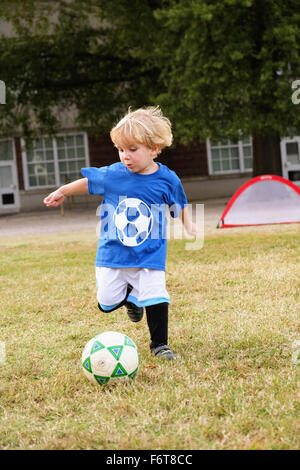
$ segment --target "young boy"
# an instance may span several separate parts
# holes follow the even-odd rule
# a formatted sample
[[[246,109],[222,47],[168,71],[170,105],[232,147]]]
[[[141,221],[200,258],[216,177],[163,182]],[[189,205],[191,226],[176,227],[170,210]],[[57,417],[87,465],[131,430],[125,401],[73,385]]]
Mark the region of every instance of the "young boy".
[[[124,305],[131,321],[136,322],[141,321],[145,307],[151,341],[150,348],[153,355],[171,360],[177,357],[168,345],[168,307],[170,300],[165,283],[165,267],[167,247],[166,232],[166,206],[169,206],[171,216],[180,217],[188,234],[196,236],[196,227],[189,218],[186,197],[180,181],[176,174],[161,163],[156,163],[155,159],[162,149],[172,143],[171,123],[162,113],[159,107],[148,107],[128,112],[111,131],[110,136],[119,153],[120,162],[100,168],[82,168],[83,178],[61,187],[43,200],[46,205],[55,207],[61,204],[66,196],[89,193],[104,196],[100,209],[101,227],[96,258],[96,277],[98,306],[101,311],[110,312]]]

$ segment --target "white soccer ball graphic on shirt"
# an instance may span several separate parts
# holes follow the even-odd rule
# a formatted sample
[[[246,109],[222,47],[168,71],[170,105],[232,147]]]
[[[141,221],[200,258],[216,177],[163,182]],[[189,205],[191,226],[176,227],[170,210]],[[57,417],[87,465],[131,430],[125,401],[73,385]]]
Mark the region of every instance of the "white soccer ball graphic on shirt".
[[[114,214],[114,222],[117,229],[117,233],[120,240],[124,245],[132,247],[140,245],[148,238],[153,226],[153,216],[150,209],[146,203],[137,198],[128,198],[122,200],[117,207]]]
[[[119,382],[124,379],[133,379],[137,373],[139,362],[138,350],[134,342],[126,335],[119,332],[107,331],[97,335],[87,342],[82,354],[81,362],[84,374],[89,380],[95,384],[103,385],[109,382]]]

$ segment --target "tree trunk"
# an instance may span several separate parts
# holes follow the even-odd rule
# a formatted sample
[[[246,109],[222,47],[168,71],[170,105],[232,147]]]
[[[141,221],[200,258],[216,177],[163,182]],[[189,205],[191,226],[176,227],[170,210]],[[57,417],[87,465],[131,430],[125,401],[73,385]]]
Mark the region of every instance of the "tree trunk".
[[[265,136],[261,136],[253,133],[253,176],[258,176],[264,174],[272,174],[282,176],[281,152],[280,147],[280,135],[276,134]]]

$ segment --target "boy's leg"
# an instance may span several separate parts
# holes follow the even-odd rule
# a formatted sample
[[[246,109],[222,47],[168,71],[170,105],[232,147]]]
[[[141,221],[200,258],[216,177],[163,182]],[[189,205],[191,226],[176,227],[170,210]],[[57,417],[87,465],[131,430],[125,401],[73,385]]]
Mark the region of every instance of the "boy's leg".
[[[122,269],[102,267],[96,267],[96,278],[97,294],[98,306],[101,311],[107,312],[111,312],[119,308],[125,304],[126,300],[132,289],[129,285],[124,276],[124,272]]]
[[[128,286],[127,289],[126,295],[124,299],[124,300],[119,303],[109,307],[105,307],[98,302],[98,308],[103,312],[107,312],[105,313],[111,312],[127,304],[127,298],[130,293],[132,289],[132,286]]]
[[[168,302],[164,302],[159,304],[151,305],[146,307],[146,313],[147,321],[150,333],[151,342],[150,345],[151,353],[158,357],[164,357],[170,360],[174,359],[178,356],[173,353],[168,344]]]
[[[109,307],[105,307],[98,302],[98,307],[101,311],[106,312],[111,312],[118,309],[123,306],[125,306],[130,320],[133,322],[138,322],[142,320],[143,316],[143,309],[142,307],[138,307],[134,304],[130,302],[126,301],[129,295],[132,290],[132,286],[128,284],[127,291],[126,295],[124,299],[124,300],[119,303]]]
[[[127,313],[131,321],[136,322],[140,321],[143,316],[143,308],[136,305],[126,300],[133,288],[132,286],[128,281],[128,269],[123,269],[100,267],[96,267],[96,280],[97,290],[98,308],[104,312],[111,312],[125,305]]]
[[[150,337],[151,341],[150,345],[150,349],[153,349],[159,346],[168,344],[168,304],[169,303],[165,302],[154,305],[146,306],[146,313],[147,321],[150,333]]]
[[[128,270],[128,278],[129,282],[133,287],[132,291],[128,297],[128,302],[132,302],[137,308],[145,306],[147,321],[150,333],[151,343],[150,345],[151,353],[156,356],[165,357],[172,360],[176,357],[168,346],[168,307],[170,299],[166,287],[164,271],[147,268],[137,268]]]
[[[143,307],[139,307],[134,304],[134,303],[127,301],[127,296],[125,301],[124,304],[126,308],[129,319],[133,322],[138,322],[142,320],[144,311]],[[132,286],[130,286],[131,288],[132,291]]]

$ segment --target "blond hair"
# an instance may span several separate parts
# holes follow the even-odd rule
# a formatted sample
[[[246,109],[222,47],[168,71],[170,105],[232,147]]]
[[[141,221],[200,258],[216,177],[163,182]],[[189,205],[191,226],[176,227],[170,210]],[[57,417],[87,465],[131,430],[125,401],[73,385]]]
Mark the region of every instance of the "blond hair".
[[[171,145],[173,138],[171,128],[171,124],[168,118],[164,116],[159,106],[153,107],[150,106],[133,111],[129,108],[127,114],[114,126],[110,132],[111,139],[115,145],[129,145],[135,142],[140,143],[152,149],[157,145],[159,146],[158,154],[163,148]]]

